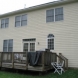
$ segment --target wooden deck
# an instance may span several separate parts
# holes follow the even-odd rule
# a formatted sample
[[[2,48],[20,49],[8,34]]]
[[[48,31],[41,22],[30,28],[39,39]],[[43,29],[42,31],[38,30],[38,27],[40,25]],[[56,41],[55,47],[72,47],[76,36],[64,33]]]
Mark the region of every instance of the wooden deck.
[[[44,53],[43,51],[41,58],[40,57],[41,61],[42,62],[39,62],[38,66],[30,66],[30,63],[29,65],[27,58],[28,60],[27,55],[27,54],[26,52],[26,57],[23,58],[23,56],[24,52],[0,52],[0,67],[9,68],[19,69],[26,70],[39,71],[46,71],[52,69],[51,62],[56,62],[57,60],[57,54],[55,53],[53,53],[49,51],[47,52],[46,50]],[[19,58],[20,57],[17,58],[14,56],[17,55],[21,57]]]

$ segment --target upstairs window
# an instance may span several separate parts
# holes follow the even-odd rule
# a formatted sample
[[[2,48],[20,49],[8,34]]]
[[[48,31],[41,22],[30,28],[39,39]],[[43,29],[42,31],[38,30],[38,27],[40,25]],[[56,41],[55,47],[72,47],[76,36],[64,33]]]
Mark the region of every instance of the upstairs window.
[[[48,41],[47,45],[48,43],[48,49],[53,50],[54,50],[54,35],[53,34],[49,34],[47,38]]]
[[[7,19],[2,19],[1,22],[1,28],[7,28],[9,25],[9,18],[5,18]]]
[[[58,21],[63,20],[63,7],[61,8],[56,8],[55,11],[55,21]]]
[[[15,27],[23,26],[27,25],[27,15],[22,15],[20,16],[16,16],[15,19]]]
[[[15,25],[16,27],[21,25],[21,17],[20,16],[16,16],[15,21]]]
[[[47,10],[46,13],[46,22],[54,22],[54,9],[50,9],[52,10]]]
[[[46,11],[46,22],[50,22],[59,21],[63,20],[63,7],[58,8],[52,9]]]

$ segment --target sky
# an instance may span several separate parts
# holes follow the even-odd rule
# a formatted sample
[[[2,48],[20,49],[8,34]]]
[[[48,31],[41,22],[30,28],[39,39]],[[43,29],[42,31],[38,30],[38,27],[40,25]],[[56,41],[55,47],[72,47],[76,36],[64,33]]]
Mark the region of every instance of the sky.
[[[0,0],[0,15],[3,14],[17,10],[27,8],[29,7],[38,5],[50,2],[54,1],[58,1],[56,0]]]

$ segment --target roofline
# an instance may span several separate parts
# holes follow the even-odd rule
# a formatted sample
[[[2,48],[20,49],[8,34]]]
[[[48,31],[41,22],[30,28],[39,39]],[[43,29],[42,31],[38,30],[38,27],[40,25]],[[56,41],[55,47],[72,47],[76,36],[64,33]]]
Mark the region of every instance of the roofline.
[[[56,1],[43,4],[35,6],[34,6],[27,8],[14,11],[0,15],[0,18],[9,16],[14,15],[20,13],[18,14],[25,12],[33,11],[38,9],[42,9],[48,7],[59,5],[63,5],[64,4],[76,2],[76,0],[66,0],[68,1],[64,0],[59,0],[61,1]]]

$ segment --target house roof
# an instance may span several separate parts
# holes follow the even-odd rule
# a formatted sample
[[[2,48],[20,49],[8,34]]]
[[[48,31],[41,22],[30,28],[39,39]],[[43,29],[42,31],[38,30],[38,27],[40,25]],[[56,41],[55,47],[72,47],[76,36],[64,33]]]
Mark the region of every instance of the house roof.
[[[54,6],[61,5],[74,2],[77,0],[58,0],[60,1],[56,1],[43,4],[31,7],[27,8],[14,11],[0,15],[0,18],[10,16],[11,15],[20,14],[20,13],[32,11],[45,8],[48,7]]]

